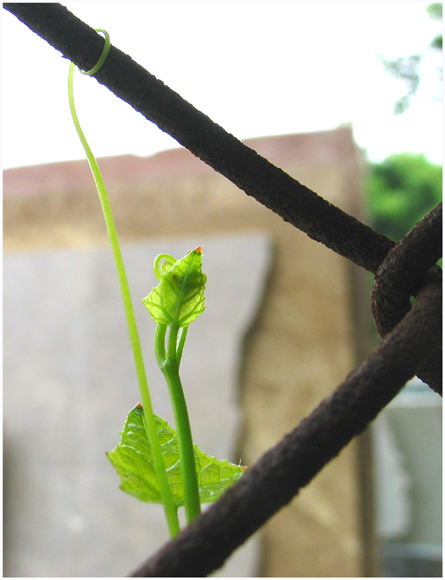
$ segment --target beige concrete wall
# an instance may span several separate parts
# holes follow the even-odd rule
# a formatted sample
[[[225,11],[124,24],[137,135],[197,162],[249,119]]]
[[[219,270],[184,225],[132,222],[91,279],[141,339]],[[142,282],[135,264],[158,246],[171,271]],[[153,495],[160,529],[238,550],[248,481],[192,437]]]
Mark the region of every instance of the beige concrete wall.
[[[212,233],[258,231],[267,233],[272,237],[275,253],[272,271],[260,316],[246,340],[244,361],[239,383],[239,398],[244,412],[244,426],[239,449],[244,463],[251,464],[336,387],[355,364],[354,322],[351,306],[352,281],[350,264],[274,215],[183,149],[164,152],[148,159],[126,157],[100,160],[121,240],[139,240]],[[361,574],[363,560],[360,533],[360,501],[356,446],[354,442],[328,465],[300,495],[265,526],[262,532],[262,564],[258,575],[293,577],[357,576]],[[104,225],[86,161],[6,171],[4,182],[4,246],[6,251],[55,247],[96,247],[107,243]],[[248,145],[333,203],[352,213],[359,207],[359,164],[350,129],[344,128],[335,131],[251,140]]]

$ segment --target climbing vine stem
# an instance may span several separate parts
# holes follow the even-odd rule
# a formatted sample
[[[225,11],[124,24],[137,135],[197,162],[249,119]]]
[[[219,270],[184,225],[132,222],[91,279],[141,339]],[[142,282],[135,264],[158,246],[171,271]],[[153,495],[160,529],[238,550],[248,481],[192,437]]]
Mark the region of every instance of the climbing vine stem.
[[[177,513],[177,507],[173,501],[171,490],[168,483],[153,411],[136,322],[126,273],[118,238],[106,189],[98,164],[88,144],[80,125],[74,103],[73,89],[74,63],[70,63],[68,82],[69,105],[74,125],[87,157],[96,185],[101,204],[116,267],[124,306],[138,380],[143,406],[145,427],[152,450],[154,464],[170,535],[173,538],[179,531],[179,523]],[[110,48],[110,42],[108,34],[100,28],[95,30],[105,35],[104,51],[96,66],[83,74],[94,75],[100,68],[105,60]]]
[[[165,377],[172,402],[178,439],[178,444],[184,493],[184,502],[187,522],[190,523],[201,511],[199,489],[192,436],[189,417],[179,372],[179,368],[189,325],[204,311],[204,293],[206,278],[201,269],[201,248],[199,247],[177,261],[169,254],[161,254],[156,257],[153,264],[154,272],[160,283],[143,301],[157,325],[155,335],[155,351],[157,362]]]

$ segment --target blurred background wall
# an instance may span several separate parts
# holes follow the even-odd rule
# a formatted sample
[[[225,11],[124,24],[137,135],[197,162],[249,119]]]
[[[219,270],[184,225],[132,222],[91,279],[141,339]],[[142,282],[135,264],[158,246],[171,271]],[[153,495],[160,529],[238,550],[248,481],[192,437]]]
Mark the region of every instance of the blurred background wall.
[[[159,506],[147,506],[119,491],[117,476],[107,467],[104,453],[116,444],[125,415],[138,398],[125,326],[103,220],[87,162],[68,162],[6,170],[4,176],[5,320],[5,560],[7,576],[117,576],[125,574],[167,538]],[[362,272],[342,258],[312,240],[263,207],[187,152],[179,148],[144,158],[125,156],[99,160],[129,267],[135,305],[156,282],[149,276],[154,255],[168,250],[178,257],[197,245],[204,246],[204,270],[209,276],[206,316],[212,317],[207,328],[192,327],[184,356],[186,383],[202,385],[185,391],[198,423],[196,441],[208,452],[229,454],[229,459],[250,466],[336,387],[370,348],[366,282]],[[240,562],[224,575],[311,577],[375,575],[379,573],[369,436],[352,443],[285,509],[278,513],[253,539]],[[337,130],[248,140],[248,145],[335,205],[359,217],[362,212],[361,157],[348,126]],[[146,313],[140,312],[150,376],[157,378],[152,388],[158,392],[158,377],[150,359],[152,331]],[[156,405],[169,415],[164,395],[155,395]],[[68,298],[74,306],[60,310],[55,304]],[[123,397],[114,390],[129,382]],[[41,447],[52,441],[55,449],[48,453]],[[46,348],[39,349],[45,336],[52,336]]]

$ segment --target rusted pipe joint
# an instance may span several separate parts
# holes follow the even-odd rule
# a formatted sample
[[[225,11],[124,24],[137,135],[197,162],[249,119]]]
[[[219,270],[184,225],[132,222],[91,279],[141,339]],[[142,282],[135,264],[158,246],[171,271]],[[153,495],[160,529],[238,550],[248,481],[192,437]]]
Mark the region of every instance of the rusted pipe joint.
[[[442,269],[435,264],[442,255],[442,203],[440,203],[409,231],[389,252],[377,271],[374,283],[371,292],[371,309],[374,321],[379,334],[383,338],[396,327],[411,309],[411,296],[416,297],[424,286],[433,282],[442,283]],[[428,376],[428,383],[437,392],[441,391],[441,372],[442,348],[440,343],[424,370]],[[423,371],[419,371],[420,379]]]

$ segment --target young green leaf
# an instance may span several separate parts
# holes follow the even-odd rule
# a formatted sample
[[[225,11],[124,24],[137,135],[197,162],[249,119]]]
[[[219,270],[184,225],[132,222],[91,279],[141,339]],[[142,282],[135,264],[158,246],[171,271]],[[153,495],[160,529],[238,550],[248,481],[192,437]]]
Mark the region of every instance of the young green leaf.
[[[128,415],[121,433],[121,440],[116,448],[107,454],[108,457],[121,478],[121,489],[143,501],[154,503],[161,503],[161,498],[153,464],[151,448],[147,438],[143,420],[143,408],[138,404]],[[200,502],[209,503],[216,501],[224,491],[239,479],[244,471],[243,467],[207,455],[194,444],[195,461],[198,479]],[[174,502],[177,507],[184,505],[184,496],[180,466],[176,431],[163,419],[155,415],[155,419],[166,469],[168,482],[172,492]]]
[[[160,282],[142,301],[149,311],[155,323],[169,326],[174,324],[180,327],[186,327],[198,317],[204,310],[204,293],[207,277],[201,271],[202,259],[201,248],[197,248],[170,266],[164,265],[160,277]]]

